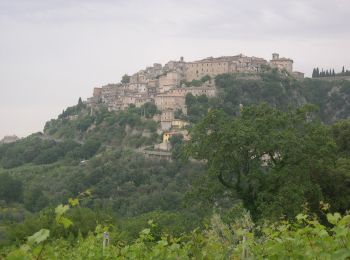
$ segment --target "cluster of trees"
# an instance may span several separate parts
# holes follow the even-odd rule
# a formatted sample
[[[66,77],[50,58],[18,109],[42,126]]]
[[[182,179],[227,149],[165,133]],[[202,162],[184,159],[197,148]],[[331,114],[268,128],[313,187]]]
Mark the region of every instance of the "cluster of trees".
[[[22,201],[23,189],[23,185],[21,181],[15,179],[10,175],[7,173],[4,173],[0,174],[0,201],[2,200],[8,203],[13,202],[17,202]]]
[[[303,210],[303,206],[307,206],[312,213],[317,214],[321,217],[319,202],[324,201],[331,205],[331,209],[335,211],[344,212],[350,208],[350,164],[348,140],[350,139],[350,121],[339,121],[333,126],[326,126],[319,122],[313,113],[314,108],[310,106],[284,112],[265,105],[242,108],[240,117],[232,117],[219,110],[210,111],[205,119],[195,126],[188,148],[188,152],[194,159],[207,161],[208,173],[207,177],[202,179],[197,189],[204,207],[216,205],[220,207],[232,206],[237,199],[242,201],[245,208],[250,211],[254,220],[259,221],[284,218],[290,219]]]
[[[82,101],[81,97],[79,97],[78,102],[79,103],[75,106],[69,107],[61,113],[58,117],[60,119],[65,118],[69,116],[78,115],[84,109],[86,109],[86,106]]]
[[[24,240],[38,228],[50,228],[54,219],[52,214],[53,210],[50,206],[65,202],[69,197],[73,197],[85,190],[91,190],[92,196],[85,198],[81,205],[82,209],[75,213],[74,237],[78,237],[79,231],[86,231],[82,234],[87,235],[88,231],[94,231],[97,222],[116,225],[124,240],[130,241],[136,238],[149,219],[154,219],[166,230],[175,234],[179,235],[201,225],[200,221],[206,210],[195,207],[184,207],[184,196],[191,186],[192,180],[203,173],[203,165],[196,163],[173,162],[152,160],[146,159],[141,155],[125,149],[118,149],[113,151],[105,152],[102,156],[96,157],[81,165],[26,166],[25,168],[17,168],[10,171],[0,170],[0,180],[3,180],[2,176],[7,176],[12,181],[2,181],[0,188],[0,201],[5,199],[9,203],[21,203],[24,208],[34,213],[31,217],[27,216],[22,223],[7,225],[4,233],[0,230],[0,245]],[[171,141],[176,148],[182,144],[182,136],[174,137]],[[0,210],[0,218],[6,223],[17,212],[4,216]],[[18,187],[12,192],[19,192],[13,195],[6,192],[14,186]],[[67,235],[62,230],[56,236]]]
[[[274,107],[284,110],[292,107],[295,108],[308,103],[314,104],[319,107],[318,115],[324,123],[331,123],[341,119],[349,118],[350,112],[350,85],[350,81],[318,81],[310,79],[306,79],[302,81],[298,81],[285,74],[281,73],[276,70],[262,71],[258,76],[258,79],[245,78],[232,74],[222,74],[217,76],[215,80],[218,91],[218,97],[209,99],[210,107],[224,110],[228,114],[238,116],[240,109],[240,103],[244,106],[265,102]]]
[[[97,140],[104,145],[123,145],[137,147],[144,145],[149,145],[155,142],[159,137],[156,132],[158,125],[155,121],[151,120],[152,117],[159,112],[153,103],[147,102],[139,108],[132,106],[127,110],[117,113],[109,110],[103,106],[91,116],[89,109],[82,109],[79,114],[76,114],[76,119],[72,120],[62,115],[60,115],[58,119],[53,119],[46,123],[44,130],[45,133],[58,139],[71,139],[83,142],[88,139],[93,139]],[[148,131],[150,133],[149,137],[141,135],[144,131]],[[70,109],[76,111],[75,106]]]
[[[28,137],[13,143],[1,145],[0,148],[0,164],[3,168],[8,169],[31,163],[37,165],[50,164],[64,159],[69,161],[76,160],[88,159],[97,153],[101,145],[99,141],[93,138],[89,138],[82,144],[76,142],[72,140],[61,140],[57,141],[48,139],[44,135],[40,134],[34,134]]]
[[[223,74],[216,76],[215,83],[219,91],[218,97],[216,98],[214,104],[210,107],[224,110],[228,114],[237,116],[239,113],[241,105],[245,106],[253,104],[258,104],[265,102],[275,107],[282,109],[286,109],[289,107],[298,107],[303,101],[302,88],[301,83],[295,80],[286,74],[281,73],[276,70],[270,70],[259,73],[260,79],[239,78],[234,74]]]
[[[335,71],[334,69],[326,70],[321,69],[321,71],[320,72],[319,68],[314,68],[312,74],[312,78],[327,77],[344,76],[350,76],[350,72],[349,70],[345,70],[345,68],[343,65],[342,70],[340,73],[335,73]]]
[[[196,96],[195,96],[190,93],[188,95],[187,93],[185,100],[187,108],[187,115],[185,119],[192,123],[198,122],[207,112],[210,106],[211,105],[207,96],[206,95]]]
[[[324,72],[323,68],[320,72],[319,68],[314,68],[312,74],[312,78],[325,77],[335,77],[336,75],[335,71],[333,70],[335,69],[325,70]]]
[[[11,213],[11,209],[7,209],[6,205],[23,205],[26,210],[33,212],[37,212],[47,206],[49,202],[48,198],[44,194],[42,190],[37,186],[32,188],[24,187],[23,183],[20,179],[12,177],[8,172],[2,173],[0,171],[0,202],[3,202],[0,208],[5,210],[4,211],[0,210],[0,218],[4,223],[7,220],[20,219],[21,221],[23,216],[17,216],[25,213],[19,213],[20,210],[16,210]]]

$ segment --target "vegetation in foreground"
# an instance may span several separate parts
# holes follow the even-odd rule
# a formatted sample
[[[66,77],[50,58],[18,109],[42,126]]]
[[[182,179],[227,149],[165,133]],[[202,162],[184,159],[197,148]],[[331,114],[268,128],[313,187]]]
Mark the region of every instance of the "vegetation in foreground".
[[[178,237],[164,233],[160,234],[157,229],[157,225],[151,219],[148,223],[149,227],[144,229],[139,233],[139,237],[131,243],[127,244],[117,239],[118,231],[112,226],[97,226],[95,232],[90,232],[84,239],[80,234],[74,242],[64,239],[50,239],[50,230],[42,229],[28,238],[27,243],[16,249],[7,248],[4,254],[6,259],[257,259],[348,259],[350,255],[350,215],[347,214],[343,216],[338,213],[326,213],[330,205],[322,203],[321,207],[327,220],[326,224],[321,224],[316,217],[307,213],[298,214],[295,220],[289,221],[279,221],[272,224],[265,224],[261,226],[255,226],[250,217],[249,213],[241,208],[238,214],[230,224],[225,224],[216,213],[211,217],[210,224],[203,230],[194,230],[190,233]],[[70,199],[70,205],[59,205],[55,211],[57,224],[61,225],[66,229],[75,224],[65,216],[71,206],[79,206],[79,199]]]

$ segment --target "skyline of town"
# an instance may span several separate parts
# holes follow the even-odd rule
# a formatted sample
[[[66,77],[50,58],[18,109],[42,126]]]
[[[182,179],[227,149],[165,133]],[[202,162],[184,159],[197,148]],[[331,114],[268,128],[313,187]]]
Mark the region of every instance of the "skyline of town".
[[[0,121],[4,122],[0,129],[0,136],[16,134],[22,137],[42,129],[46,121],[57,116],[63,109],[76,103],[79,97],[85,99],[90,96],[91,88],[119,81],[123,74],[130,74],[156,62],[164,64],[169,60],[177,59],[182,56],[188,61],[192,61],[211,56],[236,55],[240,53],[270,59],[271,53],[276,52],[286,57],[292,57],[295,61],[295,70],[304,72],[309,77],[315,67],[340,71],[343,67],[350,68],[350,59],[344,54],[350,43],[350,36],[348,32],[347,19],[350,7],[345,0],[325,1],[281,1],[273,0],[263,1],[251,0],[246,3],[225,0],[217,1],[208,0],[179,2],[174,0],[145,2],[140,0],[122,1],[81,1],[45,1],[41,0],[19,1],[0,1],[0,29],[2,37],[0,43],[0,68],[2,72],[0,79]]]

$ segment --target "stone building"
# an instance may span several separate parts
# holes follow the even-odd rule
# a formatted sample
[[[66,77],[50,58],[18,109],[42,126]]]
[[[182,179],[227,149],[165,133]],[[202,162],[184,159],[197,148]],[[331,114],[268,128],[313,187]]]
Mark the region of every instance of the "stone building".
[[[169,109],[162,111],[161,118],[160,123],[161,121],[161,128],[163,131],[166,130],[170,130],[172,126],[172,122],[174,119],[174,110],[172,109]]]
[[[261,58],[253,57],[248,57],[241,54],[234,56],[225,56],[216,58],[210,57],[199,61],[191,62],[186,63],[186,81],[198,80],[207,75],[211,76],[213,78],[219,74],[228,73],[236,73],[241,72],[254,73],[258,72],[261,66],[268,63],[267,61]]]
[[[102,88],[100,87],[95,87],[93,91],[93,97],[99,97],[100,98],[102,94]]]
[[[293,70],[293,60],[288,58],[280,58],[278,53],[273,53],[272,56],[272,60],[270,60],[270,66],[276,68],[277,68],[280,70],[285,70],[292,74]]]
[[[4,137],[1,141],[0,139],[0,144],[6,144],[15,142],[19,140],[19,139],[16,135],[12,135],[10,136],[4,136]]]
[[[111,102],[116,99],[118,92],[118,88],[119,84],[107,84],[109,85],[102,86],[101,94],[101,98],[102,102],[107,104]]]
[[[172,95],[181,96],[185,96],[189,93],[190,93],[195,96],[205,95],[208,97],[214,97],[216,94],[216,88],[214,87],[210,87],[203,86],[199,87],[181,87],[170,89],[168,92],[168,94]]]
[[[182,58],[181,56],[179,61],[170,61],[167,63],[165,65],[163,69],[164,73],[165,72],[173,71],[179,73],[181,77],[181,79],[185,79],[186,65],[186,61],[185,63],[183,56]]]
[[[293,71],[292,74],[292,76],[298,80],[300,80],[304,79],[304,73],[296,71]]]
[[[182,129],[189,125],[190,124],[186,121],[179,119],[174,119],[173,121],[172,119],[171,126],[174,129]]]
[[[186,89],[186,94],[190,93],[194,96],[199,96],[204,95],[208,97],[212,97],[216,96],[216,88],[212,87],[191,87]]]
[[[170,109],[175,110],[179,109],[180,110],[185,114],[187,114],[187,110],[185,100],[185,96],[181,95],[177,95],[164,93],[165,94],[158,94],[155,98],[155,106],[156,104],[158,110],[162,111]]]
[[[181,76],[178,72],[174,71],[169,71],[171,72],[166,73],[166,75],[160,76],[159,79],[159,92],[162,93],[169,91],[172,88],[174,88],[180,85],[181,77]]]
[[[143,96],[139,97],[136,97],[135,99],[135,103],[134,103],[137,108],[139,108],[143,105],[148,102],[152,102],[153,104],[154,100],[154,99],[147,96]]]

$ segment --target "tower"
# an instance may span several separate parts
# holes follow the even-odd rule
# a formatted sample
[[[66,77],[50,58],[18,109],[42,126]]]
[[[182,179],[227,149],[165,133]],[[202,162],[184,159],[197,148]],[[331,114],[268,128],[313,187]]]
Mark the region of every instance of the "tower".
[[[272,56],[272,60],[276,60],[279,59],[279,54],[277,53],[273,53]]]

